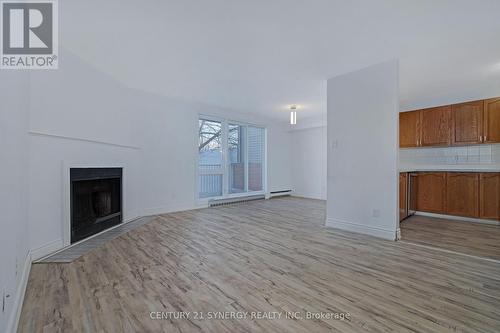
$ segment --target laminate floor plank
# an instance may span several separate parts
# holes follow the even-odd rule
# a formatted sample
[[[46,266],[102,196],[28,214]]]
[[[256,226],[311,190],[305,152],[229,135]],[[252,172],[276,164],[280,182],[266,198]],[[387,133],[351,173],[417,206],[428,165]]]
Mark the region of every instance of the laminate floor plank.
[[[417,215],[415,215],[406,219],[400,224],[402,240],[413,243],[445,249],[470,255],[488,258],[496,260],[500,260],[500,226],[451,220]]]
[[[400,242],[391,242],[367,236],[324,227],[325,201],[289,197],[154,216],[152,221],[107,242],[70,263],[39,263],[34,265],[30,275],[18,332],[360,332],[500,332],[500,265],[494,262]],[[281,313],[283,317],[272,319],[207,319],[206,314],[216,311],[234,313],[254,312]],[[284,318],[286,312],[304,314],[308,311],[314,313],[350,313],[348,321],[327,318],[309,319]],[[189,318],[157,320],[150,318],[150,312],[186,311],[191,313]],[[194,318],[193,312],[205,312],[204,320]]]

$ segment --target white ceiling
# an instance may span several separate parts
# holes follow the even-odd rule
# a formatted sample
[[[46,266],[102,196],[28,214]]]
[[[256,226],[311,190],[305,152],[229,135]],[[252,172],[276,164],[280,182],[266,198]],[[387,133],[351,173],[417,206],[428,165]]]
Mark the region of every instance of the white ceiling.
[[[158,94],[257,113],[285,121],[288,116],[286,106],[295,102],[301,106],[299,117],[319,116],[326,111],[326,79],[350,71],[393,58],[400,58],[400,84],[402,108],[422,107],[443,101],[500,93],[500,1],[496,0],[367,0],[361,1],[343,0],[146,0],[87,0],[83,1],[60,1],[60,45],[128,86]]]

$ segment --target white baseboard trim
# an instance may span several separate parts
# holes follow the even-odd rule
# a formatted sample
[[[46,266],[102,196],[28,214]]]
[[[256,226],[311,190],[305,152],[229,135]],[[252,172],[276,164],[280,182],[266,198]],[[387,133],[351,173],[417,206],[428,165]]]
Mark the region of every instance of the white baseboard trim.
[[[397,237],[397,230],[392,230],[369,226],[365,225],[341,220],[332,218],[327,218],[325,224],[328,227],[354,232],[360,233],[377,237],[385,239],[394,241]]]
[[[12,310],[8,319],[7,324],[7,333],[13,333],[17,332],[17,330],[21,313],[26,290],[32,263],[31,256],[31,252],[28,252],[24,262],[23,269],[21,275],[21,279],[18,287],[14,296],[14,300]]]
[[[500,225],[500,221],[482,219],[466,217],[463,217],[451,215],[440,214],[424,212],[417,211],[415,214],[416,215],[431,217],[452,220],[463,222],[478,223],[483,224],[496,225]]]
[[[174,206],[166,206],[151,208],[147,208],[143,210],[141,215],[144,217],[145,216],[159,215],[164,214],[176,212],[185,211],[208,207],[208,204],[201,204],[197,206],[196,206],[192,203],[184,203],[186,204],[181,204]]]
[[[48,255],[55,252],[63,247],[63,241],[62,239],[58,239],[45,244],[40,247],[31,250],[31,261],[35,261]]]
[[[299,193],[295,193],[291,195],[291,196],[299,198],[309,199],[316,200],[326,201],[326,198],[314,196],[311,196],[303,195]]]

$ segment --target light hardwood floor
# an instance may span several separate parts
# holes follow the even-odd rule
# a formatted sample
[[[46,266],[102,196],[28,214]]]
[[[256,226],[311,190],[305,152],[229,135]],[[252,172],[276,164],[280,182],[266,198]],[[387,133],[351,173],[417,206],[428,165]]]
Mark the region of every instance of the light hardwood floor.
[[[293,198],[282,198],[264,201],[169,214],[158,217],[151,222],[113,240],[69,264],[54,263],[33,265],[30,277],[19,328],[21,332],[321,332],[500,332],[500,266],[484,260],[422,248],[414,245],[387,241],[324,227],[325,205],[323,201]],[[263,319],[219,320],[194,320],[193,311],[236,311],[349,312],[350,320]],[[150,311],[190,311],[191,319],[151,320]]]
[[[456,221],[415,215],[406,219],[400,224],[402,240],[414,243],[441,248],[448,250],[491,259],[500,260],[500,226]]]

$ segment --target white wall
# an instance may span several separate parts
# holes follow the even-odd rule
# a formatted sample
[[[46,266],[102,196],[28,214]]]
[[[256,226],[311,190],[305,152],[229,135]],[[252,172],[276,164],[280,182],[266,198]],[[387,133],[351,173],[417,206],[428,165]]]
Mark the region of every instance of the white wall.
[[[5,312],[0,311],[0,333],[8,330],[7,326],[12,327],[16,313],[15,308],[22,295],[23,277],[23,271],[29,258],[28,229],[28,217],[27,213],[28,199],[28,145],[27,138],[28,116],[28,73],[21,71],[2,71],[0,77],[0,195],[0,303],[5,299]]]
[[[397,227],[397,195],[398,185],[397,181],[398,153],[398,114],[399,110],[398,91],[398,66],[395,60],[329,79],[327,84],[328,132],[328,162],[327,226],[365,233],[389,239],[395,239]]]
[[[140,214],[141,183],[138,176],[141,158],[139,143],[140,136],[136,131],[140,122],[140,112],[131,93],[125,88],[115,83],[113,79],[95,70],[70,53],[62,51],[60,58],[60,69],[53,71],[33,71],[30,76],[30,120],[29,125],[30,163],[29,181],[30,185],[29,220],[31,233],[30,246],[34,253],[35,258],[62,247],[63,231],[63,223],[67,223],[63,203],[68,203],[64,186],[68,186],[67,179],[63,179],[63,167],[78,166],[121,166],[125,167],[124,192],[124,220],[135,217]]]
[[[268,190],[291,189],[291,180],[289,144],[287,129],[261,117],[254,117],[229,110],[207,105],[177,100],[125,87],[72,54],[63,50],[60,60],[60,69],[56,71],[38,71],[31,74],[30,125],[30,193],[29,218],[31,231],[30,246],[38,257],[62,246],[62,225],[69,222],[63,214],[64,190],[63,165],[101,166],[116,165],[125,167],[124,203],[125,219],[130,219],[136,216],[197,208],[196,178],[197,156],[197,126],[199,114],[213,115],[268,126]]]
[[[311,128],[295,130],[290,132],[291,140],[293,161],[292,166],[292,174],[294,195],[303,197],[326,200],[327,182],[327,130],[326,126],[320,126]]]
[[[267,137],[268,145],[267,149],[268,171],[267,176],[268,192],[279,191],[293,189],[293,185],[291,165],[293,164],[294,158],[291,151],[290,135],[286,125],[276,124],[271,124],[268,126]]]

